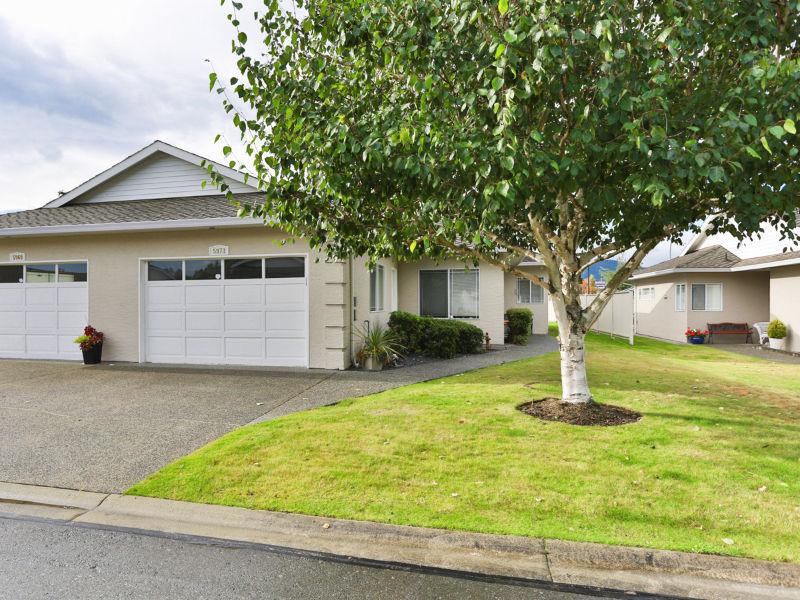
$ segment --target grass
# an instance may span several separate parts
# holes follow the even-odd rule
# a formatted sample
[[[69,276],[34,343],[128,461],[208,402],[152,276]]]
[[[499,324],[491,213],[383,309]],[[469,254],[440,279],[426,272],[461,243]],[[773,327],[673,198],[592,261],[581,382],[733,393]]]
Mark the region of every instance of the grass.
[[[612,428],[580,427],[539,421],[514,409],[520,402],[560,393],[558,357],[553,354],[394,390],[236,430],[155,473],[129,490],[130,494],[362,520],[483,532],[558,538],[800,562],[800,366],[773,363],[701,346],[676,345],[638,338],[636,347],[594,334],[588,340],[590,380],[597,400],[639,410],[645,417],[638,423]]]

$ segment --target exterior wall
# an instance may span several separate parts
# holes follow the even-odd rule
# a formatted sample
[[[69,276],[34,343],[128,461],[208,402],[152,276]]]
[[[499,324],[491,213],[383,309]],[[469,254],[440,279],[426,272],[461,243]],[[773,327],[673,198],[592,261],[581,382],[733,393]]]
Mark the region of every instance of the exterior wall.
[[[548,311],[549,295],[547,291],[544,291],[542,303],[522,304],[518,303],[517,290],[517,276],[506,272],[504,275],[504,311],[513,308],[525,308],[530,309],[533,313],[533,334],[547,334],[548,328]],[[519,267],[524,271],[543,277],[547,275],[544,267],[538,266],[532,267]]]
[[[371,327],[378,325],[387,327],[391,312],[395,309],[392,304],[392,298],[398,298],[397,294],[398,290],[394,289],[392,272],[397,270],[397,263],[390,259],[381,259],[377,262],[384,267],[384,311],[370,311],[370,271],[367,265],[367,259],[363,257],[352,258],[352,276],[353,280],[352,291],[352,316],[354,326],[350,342],[357,351],[361,345],[358,332],[366,329],[366,322]]]
[[[705,329],[709,323],[730,322],[744,322],[750,324],[767,320],[769,314],[770,288],[769,274],[765,272],[741,272],[737,273],[691,273],[670,275],[637,281],[635,302],[638,334],[677,341],[685,341],[684,333],[687,327]],[[723,287],[722,311],[692,311],[691,306],[691,285],[700,283],[721,283]],[[675,285],[679,283],[687,283],[687,310],[683,312],[675,311]],[[653,302],[639,300],[639,288],[654,286],[657,293]],[[725,335],[714,338],[714,343],[742,343],[745,336]]]
[[[479,319],[461,319],[475,325],[489,334],[493,344],[502,344],[504,339],[504,311],[505,307],[504,288],[504,272],[498,268],[484,263],[479,263]],[[446,260],[438,263],[428,259],[412,263],[400,263],[399,268],[399,287],[398,306],[400,310],[418,314],[420,310],[419,287],[419,271],[423,269],[452,268],[465,268],[465,262],[454,260]]]
[[[0,238],[0,262],[6,261],[9,253],[18,251],[26,253],[26,262],[66,260],[87,260],[89,270],[89,318],[91,324],[107,334],[107,342],[104,346],[104,358],[114,361],[138,361],[140,341],[140,258],[172,258],[207,257],[209,245],[224,244],[229,246],[231,256],[267,255],[300,253],[309,255],[309,315],[310,368],[342,369],[349,365],[349,333],[348,264],[341,262],[327,262],[325,257],[311,251],[304,241],[283,245],[275,243],[284,237],[279,231],[258,226],[181,231],[125,233],[17,238],[13,239]]]
[[[221,193],[214,185],[201,186],[201,181],[209,179],[208,173],[201,167],[176,157],[158,152],[150,157],[74,200],[74,204],[148,199],[187,196],[213,195]],[[226,182],[234,193],[245,193],[258,191],[254,188],[227,178]]]
[[[770,303],[769,307],[770,319],[779,319],[786,324],[789,331],[786,343],[786,349],[795,352],[800,352],[800,310],[798,306],[798,298],[800,298],[800,266],[787,266],[772,270],[770,274]]]

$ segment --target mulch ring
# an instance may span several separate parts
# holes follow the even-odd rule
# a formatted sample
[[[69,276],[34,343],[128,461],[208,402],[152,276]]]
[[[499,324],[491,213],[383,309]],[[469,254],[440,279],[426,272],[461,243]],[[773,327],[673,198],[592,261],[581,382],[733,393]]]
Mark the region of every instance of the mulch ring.
[[[639,421],[643,417],[640,413],[618,406],[594,403],[586,404],[574,404],[565,402],[557,398],[545,398],[545,399],[528,402],[518,405],[517,409],[526,414],[545,420],[585,426],[611,426],[628,424]]]

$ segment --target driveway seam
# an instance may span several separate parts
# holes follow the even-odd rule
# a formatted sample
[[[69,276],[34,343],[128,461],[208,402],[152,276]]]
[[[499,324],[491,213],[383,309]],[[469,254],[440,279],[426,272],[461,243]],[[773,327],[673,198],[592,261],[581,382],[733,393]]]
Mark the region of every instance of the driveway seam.
[[[295,395],[288,398],[278,404],[273,406],[257,418],[253,420],[247,425],[262,422],[266,416],[292,401],[298,398],[302,399],[304,394],[333,378],[336,375],[337,371],[332,371],[323,378],[313,383]]]

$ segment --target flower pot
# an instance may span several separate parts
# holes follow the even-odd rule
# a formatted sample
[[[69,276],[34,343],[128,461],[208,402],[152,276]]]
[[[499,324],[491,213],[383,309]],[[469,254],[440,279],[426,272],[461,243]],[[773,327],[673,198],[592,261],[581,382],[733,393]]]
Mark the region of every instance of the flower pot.
[[[773,338],[769,337],[769,348],[777,350],[785,350],[785,338]]]
[[[85,365],[92,365],[101,363],[102,348],[103,344],[102,343],[96,344],[87,350],[82,350],[83,357],[83,361]]]
[[[364,369],[370,371],[381,371],[384,365],[381,361],[371,356],[367,356],[364,360]]]
[[[692,336],[688,338],[688,339],[691,344],[695,344],[697,345],[704,344],[705,340],[705,336]]]

